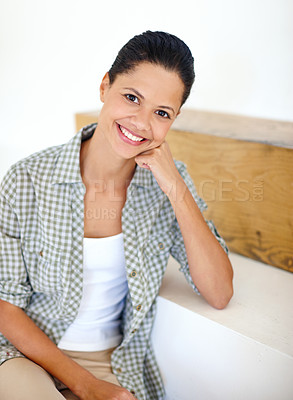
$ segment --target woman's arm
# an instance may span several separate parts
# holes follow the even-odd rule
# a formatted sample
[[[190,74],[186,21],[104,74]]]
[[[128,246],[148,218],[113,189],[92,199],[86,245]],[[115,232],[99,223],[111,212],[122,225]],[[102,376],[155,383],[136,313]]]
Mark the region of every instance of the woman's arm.
[[[227,255],[209,228],[200,211],[192,195],[186,185],[184,181],[180,176],[174,185],[174,189],[169,192],[168,196],[174,210],[181,232],[184,242],[190,273],[193,281],[204,298],[214,307],[218,309],[223,309],[229,302],[233,294],[233,272],[231,264]]]
[[[220,309],[224,308],[230,300],[233,294],[233,271],[228,257],[206,223],[193,197],[175,165],[168,143],[164,141],[160,146],[152,150],[140,154],[135,159],[140,166],[151,170],[160,187],[168,197],[172,205],[183,237],[190,273],[193,281],[204,298],[214,307]]]
[[[62,382],[74,393],[82,400],[114,400],[118,399],[127,400],[135,400],[134,396],[124,388],[98,379],[64,354],[30,318],[26,314],[22,309],[0,299],[0,331],[13,345],[27,357],[39,365]]]

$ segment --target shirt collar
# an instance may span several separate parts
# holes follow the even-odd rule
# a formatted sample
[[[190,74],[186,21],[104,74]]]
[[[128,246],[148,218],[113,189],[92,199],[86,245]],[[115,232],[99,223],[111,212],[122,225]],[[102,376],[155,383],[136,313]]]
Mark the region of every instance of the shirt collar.
[[[91,124],[82,129],[67,143],[63,146],[58,158],[56,162],[55,168],[53,172],[51,182],[52,184],[69,183],[75,183],[82,182],[80,171],[80,153],[81,141],[89,137],[93,134],[96,124]]]
[[[51,180],[51,184],[72,183],[82,183],[82,180],[80,170],[80,152],[81,142],[90,138],[96,129],[97,123],[94,123],[86,126],[79,131],[77,133],[72,139],[63,146],[55,165]],[[144,187],[151,187],[154,183],[154,177],[150,170],[137,166],[131,182],[131,184]]]

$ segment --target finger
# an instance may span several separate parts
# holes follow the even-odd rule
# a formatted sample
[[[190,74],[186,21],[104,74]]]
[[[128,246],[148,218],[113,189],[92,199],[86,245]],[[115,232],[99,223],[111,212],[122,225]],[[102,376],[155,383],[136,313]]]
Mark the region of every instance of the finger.
[[[151,169],[151,165],[149,163],[141,162],[139,166],[143,168],[151,170],[149,169]]]
[[[137,157],[136,156],[135,161],[140,167],[148,169],[151,169],[151,165],[150,162],[149,162],[145,159],[143,158]]]
[[[146,163],[144,163],[143,162],[142,167],[150,170],[151,169],[151,165]]]

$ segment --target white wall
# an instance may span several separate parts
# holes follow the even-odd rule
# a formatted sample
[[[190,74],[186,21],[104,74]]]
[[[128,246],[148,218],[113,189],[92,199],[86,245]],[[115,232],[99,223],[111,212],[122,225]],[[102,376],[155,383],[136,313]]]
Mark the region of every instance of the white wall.
[[[208,110],[293,121],[293,27],[292,20],[293,2],[289,0],[203,0],[160,1],[152,0],[141,2],[136,0],[112,1],[84,0],[8,0],[0,0],[0,137],[2,165],[4,169],[19,158],[42,148],[67,141],[75,132],[73,116],[75,112],[99,108],[98,91],[99,83],[123,44],[134,35],[148,29],[169,31],[179,36],[190,46],[196,61],[196,82],[187,106]]]

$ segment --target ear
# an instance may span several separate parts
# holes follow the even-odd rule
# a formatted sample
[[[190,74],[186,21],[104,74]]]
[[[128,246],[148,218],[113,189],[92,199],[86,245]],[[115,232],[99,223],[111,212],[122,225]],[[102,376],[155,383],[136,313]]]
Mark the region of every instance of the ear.
[[[107,72],[104,76],[101,83],[100,88],[100,99],[104,104],[105,95],[108,90],[110,86],[110,84],[109,73]]]

